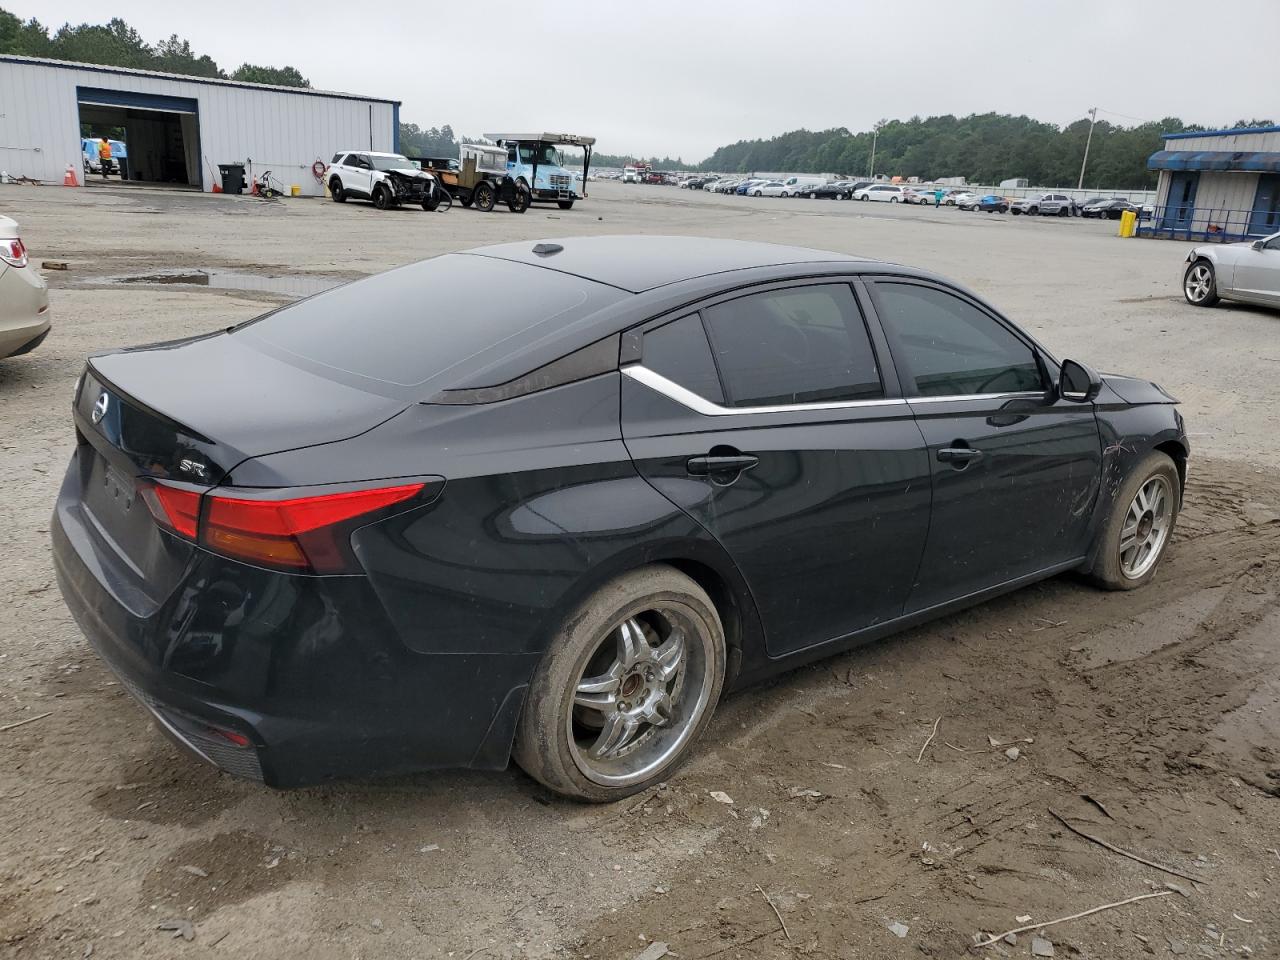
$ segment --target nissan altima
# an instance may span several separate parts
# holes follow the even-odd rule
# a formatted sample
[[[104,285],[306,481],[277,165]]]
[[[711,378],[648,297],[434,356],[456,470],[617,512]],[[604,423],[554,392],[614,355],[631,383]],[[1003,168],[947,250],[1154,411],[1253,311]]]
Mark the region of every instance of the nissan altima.
[[[1182,418],[1160,386],[1060,359],[974,293],[922,270],[831,253],[748,242],[666,237],[601,237],[500,245],[439,257],[355,282],[208,336],[92,356],[75,388],[75,449],[56,504],[51,533],[59,588],[83,632],[124,685],[177,744],[228,772],[276,786],[443,767],[502,768],[512,759],[549,788],[582,800],[615,800],[668,777],[694,747],[725,691],[1069,570],[1110,589],[1138,588],[1155,575],[1179,512],[1189,449]]]

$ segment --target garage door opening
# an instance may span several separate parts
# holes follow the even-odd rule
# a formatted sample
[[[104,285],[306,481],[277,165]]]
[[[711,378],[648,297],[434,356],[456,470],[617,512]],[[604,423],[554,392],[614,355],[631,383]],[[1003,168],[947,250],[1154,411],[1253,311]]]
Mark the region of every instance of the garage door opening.
[[[165,96],[118,90],[77,87],[77,95],[85,184],[128,182],[166,185],[198,189],[202,188],[198,105],[195,99]],[[113,170],[104,178],[98,159],[97,143],[103,136],[112,144]]]

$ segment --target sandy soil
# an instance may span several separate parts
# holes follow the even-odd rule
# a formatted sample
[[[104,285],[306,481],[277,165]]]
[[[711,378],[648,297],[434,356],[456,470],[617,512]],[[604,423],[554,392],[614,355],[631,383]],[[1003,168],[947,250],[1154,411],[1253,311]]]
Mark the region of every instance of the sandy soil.
[[[137,190],[0,189],[0,210],[19,219],[36,260],[69,260],[70,271],[50,272],[56,331],[34,355],[0,364],[0,540],[8,589],[0,654],[0,726],[43,717],[0,733],[0,957],[98,957],[397,958],[634,957],[655,939],[683,958],[962,956],[978,931],[996,933],[1152,892],[1165,894],[1044,930],[1058,957],[1275,956],[1280,939],[1280,519],[1277,313],[1239,308],[1197,312],[1177,298],[1182,244],[1114,240],[1110,226],[830,202],[745,200],[608,184],[574,212],[428,214],[301,201],[276,204]],[[60,602],[47,555],[48,513],[71,447],[69,396],[86,352],[213,329],[285,301],[272,293],[115,284],[110,277],[178,268],[237,269],[265,276],[355,276],[436,253],[500,240],[604,232],[692,233],[794,242],[912,262],[951,274],[989,296],[1065,355],[1156,379],[1182,398],[1196,448],[1185,513],[1158,580],[1137,593],[1102,594],[1067,576],[751,689],[726,700],[696,757],[665,787],[611,807],[580,807],[552,797],[521,774],[453,773],[279,793],[224,777],[175,752],[92,655]],[[1199,882],[1132,861],[1068,831],[1050,810],[1084,831]],[[1031,956],[1031,932],[983,951],[984,955]],[[192,924],[189,942],[156,927],[174,919]]]

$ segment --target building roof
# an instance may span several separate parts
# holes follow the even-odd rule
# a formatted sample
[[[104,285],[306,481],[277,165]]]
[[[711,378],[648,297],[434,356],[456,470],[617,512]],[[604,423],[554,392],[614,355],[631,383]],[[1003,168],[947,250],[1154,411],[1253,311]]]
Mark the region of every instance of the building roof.
[[[1197,170],[1263,172],[1280,172],[1280,152],[1210,151],[1177,151],[1163,150],[1150,155],[1147,164],[1148,169],[1193,171]]]
[[[737,270],[788,264],[848,262],[865,262],[864,258],[806,248],[757,242],[677,236],[607,236],[559,238],[538,242],[529,240],[472,249],[466,253],[518,262],[554,270],[636,293],[685,280]]]
[[[135,76],[208,85],[233,87],[291,94],[353,100],[400,105],[401,101],[349,93],[311,88],[248,82],[122,67],[6,54],[0,54],[0,61],[36,66],[73,69],[117,75]]]
[[[1280,132],[1280,126],[1269,126],[1265,127],[1247,127],[1217,130],[1197,131],[1162,134],[1162,138],[1167,140],[1226,136],[1231,135],[1260,134]]]

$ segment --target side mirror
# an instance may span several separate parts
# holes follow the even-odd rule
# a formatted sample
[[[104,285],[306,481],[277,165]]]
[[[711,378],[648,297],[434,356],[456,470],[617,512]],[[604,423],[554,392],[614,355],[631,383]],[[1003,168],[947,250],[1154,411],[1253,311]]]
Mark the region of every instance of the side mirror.
[[[1250,244],[1251,248],[1256,251],[1262,251],[1264,248],[1265,240],[1260,239],[1254,241]]]
[[[1059,396],[1064,400],[1081,403],[1092,402],[1098,395],[1102,386],[1101,376],[1091,368],[1081,363],[1069,359],[1062,362],[1058,385]]]

